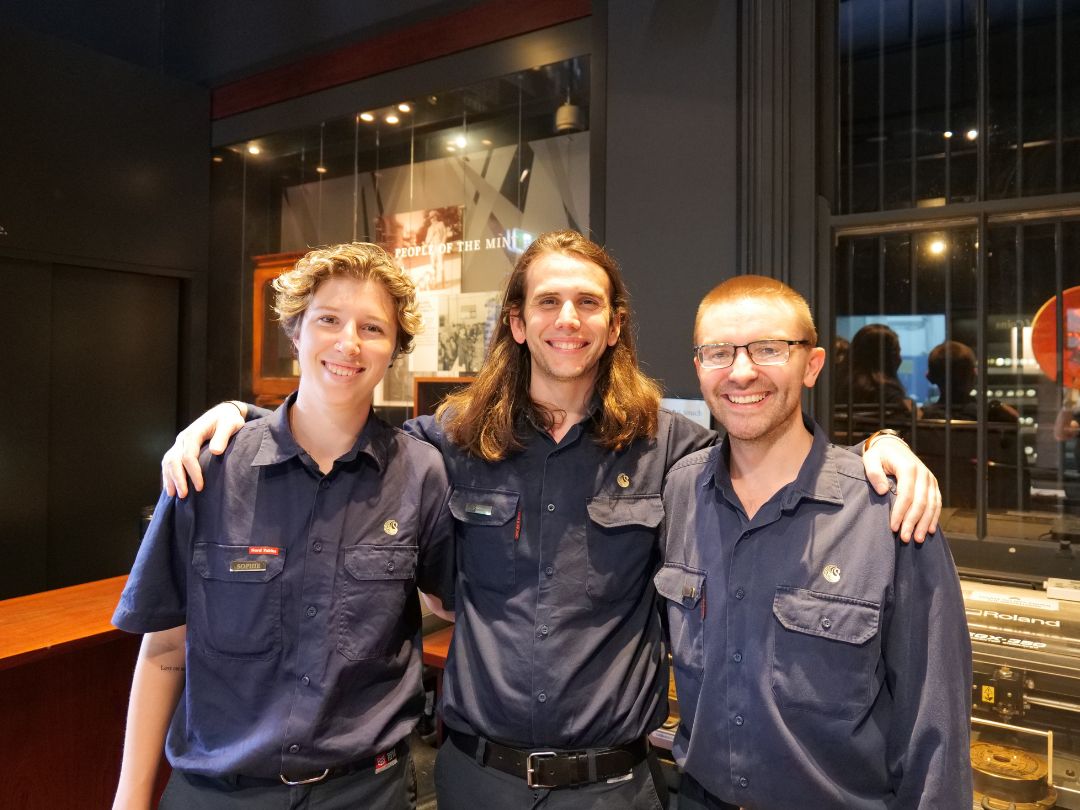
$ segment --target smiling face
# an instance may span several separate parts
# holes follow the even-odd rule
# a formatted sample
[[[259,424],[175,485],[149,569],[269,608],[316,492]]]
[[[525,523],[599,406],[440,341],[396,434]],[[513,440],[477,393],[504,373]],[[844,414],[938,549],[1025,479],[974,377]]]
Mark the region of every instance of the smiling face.
[[[609,279],[600,266],[576,256],[559,253],[547,253],[535,260],[527,270],[525,295],[522,310],[511,312],[510,325],[515,342],[528,346],[531,358],[531,385],[535,399],[537,390],[566,385],[585,386],[590,390],[595,383],[599,362],[604,352],[618,341],[620,325],[612,322]]]
[[[371,406],[375,386],[381,381],[393,357],[396,345],[396,309],[393,299],[380,282],[340,276],[328,279],[318,286],[303,314],[293,342],[297,352],[301,371],[298,400],[312,406],[360,409],[365,413]]]
[[[751,361],[745,349],[738,349],[733,365],[722,369],[703,369],[695,357],[695,364],[702,393],[715,417],[725,428],[733,441],[773,443],[792,431],[802,429],[801,412],[801,395],[803,388],[814,385],[824,363],[824,350],[818,347],[792,346],[787,364],[774,366],[758,366]],[[804,340],[809,337],[789,305],[785,302],[758,297],[742,297],[715,303],[700,314],[695,340],[696,344],[727,343],[739,345],[762,339]]]

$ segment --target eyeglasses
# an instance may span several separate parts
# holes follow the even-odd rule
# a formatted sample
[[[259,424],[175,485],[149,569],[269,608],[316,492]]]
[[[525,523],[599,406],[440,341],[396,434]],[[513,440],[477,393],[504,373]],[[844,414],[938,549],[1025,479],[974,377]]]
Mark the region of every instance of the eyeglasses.
[[[738,349],[745,348],[750,359],[754,364],[764,366],[785,364],[789,360],[791,346],[802,345],[810,345],[811,341],[804,340],[763,339],[740,345],[725,343],[716,343],[694,346],[694,353],[701,367],[707,369],[727,368],[734,362]]]

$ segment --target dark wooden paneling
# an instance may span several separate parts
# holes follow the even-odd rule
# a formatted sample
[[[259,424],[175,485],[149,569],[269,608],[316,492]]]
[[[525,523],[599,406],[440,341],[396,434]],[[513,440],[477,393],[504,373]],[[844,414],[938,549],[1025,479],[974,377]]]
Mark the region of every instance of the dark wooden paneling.
[[[155,504],[159,489],[159,457],[172,441],[177,415],[179,356],[180,280],[173,278],[63,266],[54,269],[50,357],[49,514],[49,588],[127,573],[138,547],[139,507]]]
[[[0,399],[0,560],[0,598],[46,588],[48,489],[48,374],[51,310],[51,274],[49,265],[0,258],[0,274],[12,307],[6,318],[6,342],[2,375],[4,392]]]
[[[212,117],[218,119],[430,60],[588,16],[591,10],[591,0],[489,0],[458,12],[419,22],[414,25],[257,74],[219,87],[213,92]]]
[[[4,54],[0,80],[4,124],[0,128],[0,190],[0,251],[18,250],[31,257],[71,262],[74,257],[153,267],[200,269],[206,265],[209,174],[209,91],[17,27],[0,25],[0,53]]]
[[[54,810],[58,808],[78,808],[82,810],[103,810],[110,807],[119,774],[128,693],[140,640],[139,636],[126,636],[103,644],[58,655],[31,664],[0,671],[0,752],[0,807],[24,810]]]

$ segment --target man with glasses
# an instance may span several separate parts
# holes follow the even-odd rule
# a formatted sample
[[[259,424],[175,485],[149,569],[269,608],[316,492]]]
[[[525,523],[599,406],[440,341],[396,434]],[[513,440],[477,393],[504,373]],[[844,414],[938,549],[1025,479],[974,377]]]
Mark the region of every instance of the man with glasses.
[[[955,808],[972,806],[968,738],[971,654],[959,581],[947,546],[940,534],[932,534],[921,547],[902,544],[888,525],[892,496],[874,493],[854,455],[830,445],[824,432],[800,409],[803,389],[813,387],[826,359],[805,300],[781,281],[742,275],[720,284],[702,300],[696,319],[694,360],[703,395],[728,436],[722,444],[693,454],[672,466],[664,488],[665,521],[661,541],[665,562],[653,580],[666,605],[682,719],[673,750],[686,773],[679,799],[680,810],[711,810],[736,807]]]

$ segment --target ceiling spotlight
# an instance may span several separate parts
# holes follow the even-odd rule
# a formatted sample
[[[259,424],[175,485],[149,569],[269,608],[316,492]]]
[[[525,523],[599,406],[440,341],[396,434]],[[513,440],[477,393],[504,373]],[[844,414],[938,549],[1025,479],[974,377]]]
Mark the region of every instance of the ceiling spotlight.
[[[452,144],[448,144],[446,148],[448,152],[455,152],[457,151],[457,147]]]
[[[943,239],[935,239],[929,243],[929,250],[931,254],[938,256],[944,254],[947,245]]]
[[[375,120],[375,116],[369,112],[365,112],[360,114],[360,119],[366,122],[372,122]]]
[[[949,139],[953,137],[954,133],[950,130],[946,130],[943,134],[944,138]]]
[[[483,146],[492,146],[492,140],[487,138],[483,138],[481,142]]]
[[[384,120],[389,124],[394,125],[399,123],[400,119],[398,115],[394,113],[390,113],[385,116]]]
[[[247,150],[249,154],[253,155],[257,155],[261,153],[261,148],[254,144],[249,145]]]
[[[411,111],[411,106],[407,103],[400,103],[396,106],[398,110],[403,113],[407,113]]]
[[[456,146],[460,148],[464,148],[467,144],[467,138],[463,135],[459,135],[452,141]]]
[[[214,155],[211,160],[215,163],[222,163],[224,159],[221,155]]]
[[[965,134],[966,138],[970,141],[974,141],[978,136],[978,131],[975,129],[969,129]]]
[[[326,167],[321,165],[315,168],[315,171],[320,174],[324,174],[328,171]]]

